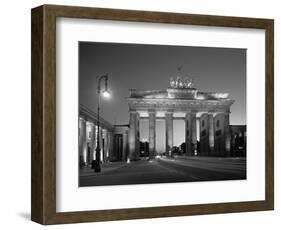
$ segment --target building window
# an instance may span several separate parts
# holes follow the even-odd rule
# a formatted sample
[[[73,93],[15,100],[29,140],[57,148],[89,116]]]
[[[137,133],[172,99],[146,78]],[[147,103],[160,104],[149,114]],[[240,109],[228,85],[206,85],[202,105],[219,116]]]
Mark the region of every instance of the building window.
[[[201,133],[202,138],[203,137],[206,136],[206,130],[203,130]]]
[[[186,120],[186,128],[190,127],[189,126],[189,122],[190,121]]]
[[[203,119],[202,121],[202,127],[206,126],[205,125],[205,121]]]
[[[217,130],[215,133],[216,136],[220,136],[222,132],[220,131],[222,130]]]
[[[216,122],[216,127],[219,127],[220,125],[220,123],[218,119]]]

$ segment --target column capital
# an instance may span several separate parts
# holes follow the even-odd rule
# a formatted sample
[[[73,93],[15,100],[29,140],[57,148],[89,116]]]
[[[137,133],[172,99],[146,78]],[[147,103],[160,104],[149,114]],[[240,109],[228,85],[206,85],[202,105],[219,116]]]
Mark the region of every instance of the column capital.
[[[165,117],[171,117],[172,119],[173,115],[173,112],[166,112],[165,115]]]
[[[86,120],[86,124],[92,126],[94,126],[94,123],[92,121],[88,120]]]
[[[84,116],[79,116],[79,120],[83,121],[81,122],[86,122],[86,120]]]
[[[173,109],[169,109],[164,112],[167,114],[174,113],[174,110]]]
[[[146,112],[151,113],[156,113],[155,109],[150,109]]]
[[[202,113],[201,113],[200,117],[204,116],[208,116],[210,114],[208,112],[204,112]]]
[[[186,112],[185,114],[185,118],[189,117],[191,114],[190,112]]]

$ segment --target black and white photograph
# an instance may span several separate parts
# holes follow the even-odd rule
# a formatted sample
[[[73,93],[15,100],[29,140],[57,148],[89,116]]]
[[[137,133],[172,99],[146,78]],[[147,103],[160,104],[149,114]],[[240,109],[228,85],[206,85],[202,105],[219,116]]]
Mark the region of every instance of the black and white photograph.
[[[77,109],[79,116],[77,123],[79,127],[78,139],[77,168],[79,172],[78,187],[117,185],[168,183],[214,181],[237,180],[246,180],[247,146],[246,99],[246,60],[247,50],[239,48],[183,46],[169,45],[141,44],[109,43],[80,41],[78,45],[79,53],[79,69],[78,73],[79,85],[79,102]]]

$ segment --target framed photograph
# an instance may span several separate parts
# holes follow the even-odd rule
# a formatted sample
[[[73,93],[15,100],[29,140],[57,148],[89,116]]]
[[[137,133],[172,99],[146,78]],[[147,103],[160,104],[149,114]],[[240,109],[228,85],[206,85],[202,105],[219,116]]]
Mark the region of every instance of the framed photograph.
[[[43,224],[54,224],[148,218],[266,210],[274,210],[274,78],[273,74],[274,54],[274,24],[272,19],[248,18],[122,10],[52,5],[43,5],[32,10],[32,201],[31,220]]]

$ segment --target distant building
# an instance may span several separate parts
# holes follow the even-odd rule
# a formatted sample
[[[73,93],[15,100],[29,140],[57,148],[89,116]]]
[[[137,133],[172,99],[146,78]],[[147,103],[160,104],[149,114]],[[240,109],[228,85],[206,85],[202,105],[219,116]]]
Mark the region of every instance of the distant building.
[[[246,147],[247,139],[246,141],[247,136],[246,129],[246,125],[230,125],[231,135],[231,156],[236,157],[245,157],[246,155]]]
[[[97,145],[97,138],[100,138],[101,158],[100,156],[101,162],[116,161],[123,161],[127,160],[128,150],[128,133],[129,125],[113,125],[107,121],[100,117],[100,132],[98,135],[97,122],[97,114],[88,108],[80,104],[79,109],[79,160],[81,165],[90,165],[92,161],[96,159],[95,152]]]

